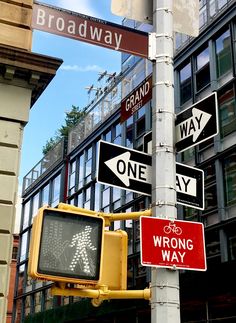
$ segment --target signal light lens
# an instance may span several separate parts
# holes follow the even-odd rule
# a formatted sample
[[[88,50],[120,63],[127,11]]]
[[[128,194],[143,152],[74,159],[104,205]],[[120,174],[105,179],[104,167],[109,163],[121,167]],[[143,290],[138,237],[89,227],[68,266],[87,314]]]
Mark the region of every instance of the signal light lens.
[[[88,283],[96,284],[99,279],[101,266],[101,259],[103,242],[104,224],[104,220],[100,217],[62,211],[57,209],[44,208],[38,215],[33,227],[32,246],[30,254],[29,269],[29,274],[35,278],[57,281],[65,281],[82,284]]]

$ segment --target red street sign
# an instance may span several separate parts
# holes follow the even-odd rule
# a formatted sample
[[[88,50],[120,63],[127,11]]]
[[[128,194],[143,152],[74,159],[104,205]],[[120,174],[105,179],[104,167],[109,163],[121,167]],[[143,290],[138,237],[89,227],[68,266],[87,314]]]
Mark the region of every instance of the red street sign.
[[[149,101],[151,100],[152,96],[152,74],[146,78],[130,93],[122,100],[121,105],[121,123],[125,121]]]
[[[141,262],[143,266],[150,266],[191,270],[206,271],[206,266],[205,244],[204,235],[204,228],[202,223],[176,220],[154,218],[152,217],[140,217],[141,243]]]
[[[52,7],[42,4],[34,3],[33,9],[32,28],[35,29],[86,42],[119,51],[128,53],[146,58],[148,55],[148,35],[147,33],[105,21],[100,19],[77,13],[65,10],[60,8]]]

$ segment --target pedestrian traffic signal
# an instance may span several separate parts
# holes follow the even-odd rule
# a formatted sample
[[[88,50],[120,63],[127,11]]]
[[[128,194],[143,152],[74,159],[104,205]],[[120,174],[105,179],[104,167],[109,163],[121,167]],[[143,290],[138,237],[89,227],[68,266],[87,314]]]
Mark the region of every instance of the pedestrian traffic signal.
[[[62,282],[73,283],[83,285],[96,285],[99,281],[102,270],[102,258],[104,234],[104,218],[86,214],[79,214],[75,212],[43,207],[39,211],[38,215],[34,218],[30,248],[28,273],[32,278]]]
[[[102,260],[103,264],[101,274],[101,280],[99,281],[99,285],[104,285],[108,286],[110,290],[127,290],[127,268],[128,246],[128,237],[126,232],[122,230],[115,231],[104,231],[104,244]]]

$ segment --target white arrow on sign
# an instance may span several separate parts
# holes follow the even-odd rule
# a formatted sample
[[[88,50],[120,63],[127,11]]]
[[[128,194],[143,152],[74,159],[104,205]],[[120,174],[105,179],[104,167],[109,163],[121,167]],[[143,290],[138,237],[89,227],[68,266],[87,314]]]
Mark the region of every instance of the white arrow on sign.
[[[105,162],[105,163],[116,176],[128,187],[130,186],[130,179],[139,181],[140,182],[144,182],[148,184],[151,184],[151,166],[146,165],[135,161],[130,160],[131,153],[130,152],[126,152],[109,160]]]
[[[130,179],[151,184],[151,166],[146,165],[135,161],[130,160],[131,152],[126,152],[119,155],[105,162],[105,163],[116,176],[128,187],[130,186]],[[176,188],[177,192],[184,193],[192,196],[196,196],[197,192],[196,191],[197,184],[196,179],[191,177],[182,175],[180,174],[176,174]]]
[[[191,136],[193,136],[193,142],[195,142],[212,116],[212,115],[196,108],[192,108],[192,116],[176,126],[176,142],[178,142],[187,138]]]

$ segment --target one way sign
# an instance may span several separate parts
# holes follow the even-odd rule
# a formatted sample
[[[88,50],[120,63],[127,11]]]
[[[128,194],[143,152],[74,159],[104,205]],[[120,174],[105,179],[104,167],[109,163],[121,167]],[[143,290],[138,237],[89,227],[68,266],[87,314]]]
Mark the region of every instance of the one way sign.
[[[121,188],[131,190],[140,194],[151,195],[151,168],[152,160],[151,156],[145,153],[136,150],[130,149],[103,141],[99,141],[98,176],[98,181],[102,183]]]
[[[175,124],[176,128],[176,151],[179,152],[183,151],[215,136],[218,132],[218,119],[217,98],[217,94],[213,93],[207,97],[188,108],[177,115]]]
[[[146,153],[109,143],[101,140],[99,144],[98,173],[98,182],[125,189],[142,194],[151,195],[151,188],[152,182],[151,178],[152,170],[152,156]],[[178,163],[176,163],[176,181],[177,203],[188,206],[200,209],[204,209],[203,171],[195,168]]]

